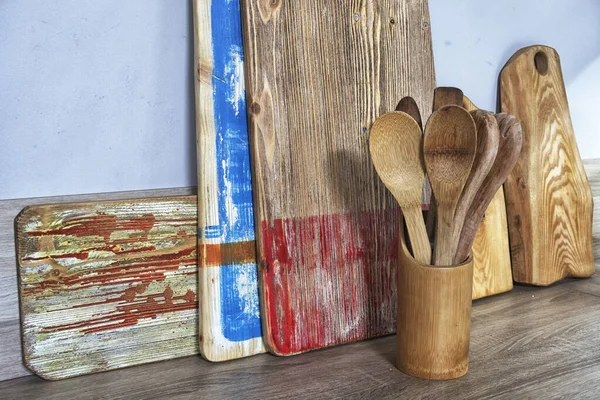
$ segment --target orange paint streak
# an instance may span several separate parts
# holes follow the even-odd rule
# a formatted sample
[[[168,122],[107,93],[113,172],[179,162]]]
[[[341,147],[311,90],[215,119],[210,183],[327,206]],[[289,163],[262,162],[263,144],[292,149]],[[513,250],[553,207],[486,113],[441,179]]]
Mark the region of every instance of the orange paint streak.
[[[201,259],[205,260],[200,266],[216,266],[237,265],[241,264],[254,263],[256,259],[256,252],[255,241],[244,241],[246,242],[241,242],[221,244],[199,244]]]
[[[197,263],[196,256],[196,248],[192,246],[173,253],[155,255],[133,260],[116,260],[108,267],[99,268],[92,271],[88,270],[74,275],[56,276],[50,273],[45,280],[39,283],[23,287],[24,295],[29,296],[40,293],[49,288],[64,287],[64,289],[71,287],[107,286],[131,282],[143,282],[164,281],[166,277],[165,273],[178,270],[182,266],[194,265]]]
[[[50,333],[68,330],[77,329],[84,333],[89,334],[136,325],[142,319],[155,319],[161,314],[187,310],[197,310],[198,303],[196,293],[190,289],[182,296],[173,296],[173,291],[168,285],[162,293],[141,296],[149,285],[138,285],[126,289],[120,297],[99,302],[80,305],[72,308],[78,308],[114,302],[122,302],[126,303],[117,306],[115,311],[99,317],[84,321],[43,328],[43,333]]]
[[[34,237],[39,236],[60,235],[80,237],[93,236],[102,236],[107,243],[109,241],[111,233],[118,231],[122,231],[139,230],[147,232],[154,227],[156,221],[154,215],[150,214],[145,214],[138,218],[125,218],[119,219],[114,215],[99,212],[94,216],[77,217],[66,221],[64,225],[56,229],[31,231],[27,232],[27,234]]]

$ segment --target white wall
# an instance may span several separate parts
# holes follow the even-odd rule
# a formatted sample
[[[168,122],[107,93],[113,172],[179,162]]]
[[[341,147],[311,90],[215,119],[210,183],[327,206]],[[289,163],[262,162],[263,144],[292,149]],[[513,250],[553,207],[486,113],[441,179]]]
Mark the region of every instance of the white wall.
[[[0,199],[171,187],[195,185],[195,146],[193,92],[191,0],[0,0]],[[437,80],[440,86],[458,86],[482,108],[495,109],[497,77],[502,65],[519,47],[539,43],[555,46],[561,56],[574,124],[582,156],[586,158],[600,157],[600,128],[594,108],[600,101],[600,2],[596,0],[484,0],[430,0]]]

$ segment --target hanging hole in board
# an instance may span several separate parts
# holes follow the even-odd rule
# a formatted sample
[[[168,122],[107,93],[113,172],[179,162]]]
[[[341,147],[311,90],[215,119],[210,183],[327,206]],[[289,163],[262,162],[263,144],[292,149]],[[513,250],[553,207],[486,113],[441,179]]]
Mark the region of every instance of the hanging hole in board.
[[[536,69],[541,75],[545,75],[548,71],[548,59],[545,53],[541,51],[540,51],[535,54],[534,58],[534,62]]]

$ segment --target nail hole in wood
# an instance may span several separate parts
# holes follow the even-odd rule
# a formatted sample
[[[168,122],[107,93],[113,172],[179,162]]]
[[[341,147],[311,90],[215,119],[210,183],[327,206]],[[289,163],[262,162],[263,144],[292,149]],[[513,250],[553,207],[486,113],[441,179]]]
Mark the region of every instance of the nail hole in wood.
[[[548,59],[545,53],[541,51],[540,51],[535,54],[534,58],[534,62],[536,69],[541,75],[545,75],[548,71]]]

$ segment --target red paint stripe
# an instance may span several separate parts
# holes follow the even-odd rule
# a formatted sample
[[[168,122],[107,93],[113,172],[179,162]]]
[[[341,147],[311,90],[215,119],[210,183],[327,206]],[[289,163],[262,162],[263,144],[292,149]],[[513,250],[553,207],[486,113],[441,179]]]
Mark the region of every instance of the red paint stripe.
[[[290,354],[390,333],[395,330],[395,278],[396,274],[398,209],[384,211],[280,220],[262,223],[263,246],[261,256],[263,292],[265,296],[266,315],[271,343],[279,353]]]

